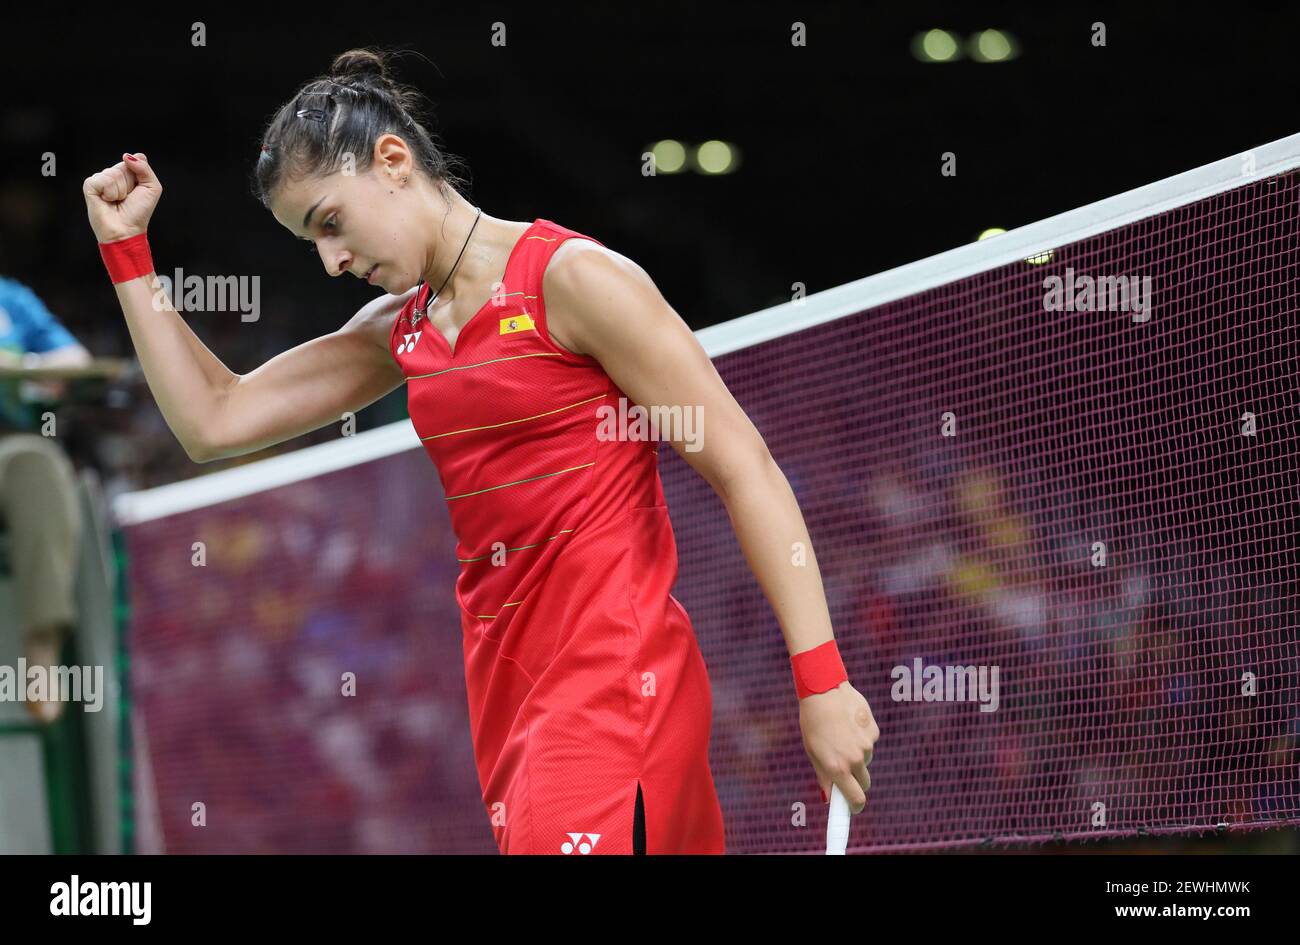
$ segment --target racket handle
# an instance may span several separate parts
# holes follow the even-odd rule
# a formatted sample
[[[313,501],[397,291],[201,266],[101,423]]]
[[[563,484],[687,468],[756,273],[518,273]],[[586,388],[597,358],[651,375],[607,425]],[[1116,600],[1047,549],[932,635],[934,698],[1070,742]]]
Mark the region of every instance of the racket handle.
[[[850,829],[851,816],[848,803],[837,785],[832,785],[827,826],[827,855],[845,855]]]

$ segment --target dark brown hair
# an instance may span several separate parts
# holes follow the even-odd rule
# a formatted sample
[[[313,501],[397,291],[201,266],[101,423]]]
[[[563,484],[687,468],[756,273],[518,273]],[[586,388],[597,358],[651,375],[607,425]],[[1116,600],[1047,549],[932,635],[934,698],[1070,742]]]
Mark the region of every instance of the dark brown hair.
[[[468,184],[456,171],[464,165],[460,159],[444,150],[437,136],[421,122],[424,98],[417,90],[397,83],[390,77],[386,53],[366,48],[348,50],[335,59],[328,74],[307,82],[276,114],[265,131],[253,175],[253,191],[268,210],[273,192],[282,182],[337,172],[348,154],[353,154],[357,173],[367,170],[372,163],[374,143],[384,132],[399,135],[412,150],[417,166],[433,181],[458,190]]]

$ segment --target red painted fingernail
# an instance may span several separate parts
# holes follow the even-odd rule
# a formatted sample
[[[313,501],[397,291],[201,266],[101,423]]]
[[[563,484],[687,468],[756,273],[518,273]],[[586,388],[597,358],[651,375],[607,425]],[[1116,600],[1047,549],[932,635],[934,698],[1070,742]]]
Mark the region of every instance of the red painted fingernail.
[[[824,804],[829,800],[828,799],[825,791],[819,788],[819,792],[821,795]]]
[[[139,160],[130,154],[126,154],[128,155],[125,155],[126,159],[134,162]]]

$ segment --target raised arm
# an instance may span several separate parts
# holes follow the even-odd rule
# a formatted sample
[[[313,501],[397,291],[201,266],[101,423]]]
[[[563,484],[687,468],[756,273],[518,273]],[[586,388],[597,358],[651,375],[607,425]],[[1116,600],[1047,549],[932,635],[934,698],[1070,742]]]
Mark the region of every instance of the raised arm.
[[[202,462],[245,454],[293,438],[341,418],[343,412],[359,410],[398,387],[405,378],[387,349],[392,319],[414,289],[402,296],[386,295],[367,304],[342,328],[286,351],[244,376],[233,373],[201,342],[163,293],[156,292],[153,272],[116,283],[115,287],[144,376],[168,425],[193,461]],[[119,242],[142,234],[163,190],[143,154],[137,154],[86,179],[83,189],[92,228],[101,243]]]

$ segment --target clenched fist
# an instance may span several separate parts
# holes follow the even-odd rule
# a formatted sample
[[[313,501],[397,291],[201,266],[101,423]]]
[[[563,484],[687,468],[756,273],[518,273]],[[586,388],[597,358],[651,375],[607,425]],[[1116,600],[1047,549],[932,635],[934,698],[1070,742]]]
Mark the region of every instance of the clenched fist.
[[[131,155],[123,154],[124,160],[85,179],[83,187],[91,227],[100,243],[117,241],[145,233],[149,220],[162,192],[162,187],[142,152]]]

